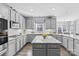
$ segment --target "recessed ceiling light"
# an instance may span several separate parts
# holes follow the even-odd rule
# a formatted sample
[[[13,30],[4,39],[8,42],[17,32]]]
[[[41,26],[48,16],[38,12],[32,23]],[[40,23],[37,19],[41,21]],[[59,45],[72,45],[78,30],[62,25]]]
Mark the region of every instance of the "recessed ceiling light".
[[[52,10],[56,10],[56,8],[52,8]]]
[[[31,12],[35,10],[31,9],[30,9]]]

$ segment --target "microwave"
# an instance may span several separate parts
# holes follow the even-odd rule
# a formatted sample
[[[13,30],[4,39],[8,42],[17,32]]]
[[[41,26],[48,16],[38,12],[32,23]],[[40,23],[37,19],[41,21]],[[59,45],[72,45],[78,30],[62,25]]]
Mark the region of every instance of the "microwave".
[[[21,28],[20,27],[20,24],[18,22],[10,21],[10,28],[17,29]]]
[[[0,18],[0,32],[1,32],[8,29],[8,21],[6,19]]]

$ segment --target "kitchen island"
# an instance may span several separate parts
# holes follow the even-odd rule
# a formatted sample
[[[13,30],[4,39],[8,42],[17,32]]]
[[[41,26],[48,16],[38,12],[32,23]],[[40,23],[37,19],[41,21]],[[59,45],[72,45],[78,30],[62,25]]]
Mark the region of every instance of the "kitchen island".
[[[60,54],[61,42],[54,38],[55,37],[49,36],[47,36],[44,40],[43,36],[39,35],[40,36],[36,36],[34,40],[32,42],[32,55],[35,56],[60,56]]]

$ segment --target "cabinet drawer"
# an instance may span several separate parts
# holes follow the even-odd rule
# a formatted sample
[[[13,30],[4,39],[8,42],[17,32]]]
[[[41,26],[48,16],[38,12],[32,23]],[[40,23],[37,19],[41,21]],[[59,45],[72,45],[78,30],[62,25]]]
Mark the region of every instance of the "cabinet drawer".
[[[49,49],[47,50],[48,56],[60,56],[60,49]]]
[[[4,50],[3,49],[3,45],[0,45],[0,51]]]
[[[17,39],[17,51],[19,51],[20,47],[20,39]]]
[[[36,56],[46,56],[46,50],[44,49],[33,49],[32,52],[33,50],[33,54],[31,55]]]
[[[46,45],[44,44],[39,44],[35,43],[37,44],[33,44],[32,48],[33,46],[33,49],[38,48],[46,48]]]
[[[15,46],[15,40],[12,40],[8,42],[8,55],[11,56],[15,54],[15,49],[16,51]]]
[[[65,37],[64,35],[63,40],[63,47],[64,45],[67,49],[68,40],[68,37]]]
[[[60,45],[56,44],[48,44],[48,46],[46,47],[51,48],[60,48]]]

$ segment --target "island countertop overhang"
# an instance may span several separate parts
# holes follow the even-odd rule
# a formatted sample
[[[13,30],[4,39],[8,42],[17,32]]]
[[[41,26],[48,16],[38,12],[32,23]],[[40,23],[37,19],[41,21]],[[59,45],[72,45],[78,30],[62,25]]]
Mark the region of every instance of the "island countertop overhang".
[[[51,36],[47,36],[46,39],[42,38],[44,37],[40,35],[41,36],[36,36],[34,40],[33,39],[32,44],[35,43],[49,43],[56,44],[60,44],[62,43],[55,38]]]

